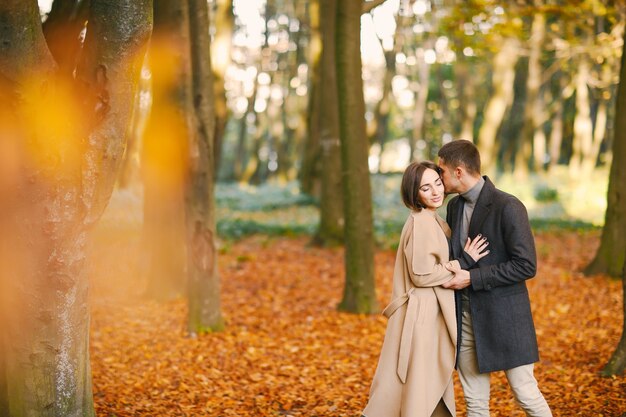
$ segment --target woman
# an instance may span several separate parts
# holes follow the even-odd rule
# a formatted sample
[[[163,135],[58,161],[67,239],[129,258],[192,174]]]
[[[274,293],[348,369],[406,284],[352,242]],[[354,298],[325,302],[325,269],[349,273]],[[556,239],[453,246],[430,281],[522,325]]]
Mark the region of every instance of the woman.
[[[452,376],[456,358],[457,329],[455,311],[454,291],[440,286],[454,276],[446,267],[460,267],[457,260],[449,262],[449,227],[436,211],[444,202],[444,189],[439,168],[432,162],[411,163],[405,170],[402,181],[401,192],[404,203],[411,211],[402,231],[394,270],[392,300],[382,313],[389,319],[379,361],[371,387],[369,401],[362,415],[368,417],[444,417],[455,416],[454,392]],[[480,237],[466,243],[464,251],[476,261],[488,254],[486,240]]]

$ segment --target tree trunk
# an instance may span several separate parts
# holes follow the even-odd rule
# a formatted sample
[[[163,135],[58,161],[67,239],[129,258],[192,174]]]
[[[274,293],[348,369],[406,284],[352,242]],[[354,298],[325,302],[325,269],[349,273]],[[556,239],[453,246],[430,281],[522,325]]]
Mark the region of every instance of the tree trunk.
[[[155,0],[154,5],[154,34],[149,53],[149,62],[152,75],[152,104],[150,117],[147,123],[142,151],[142,175],[144,186],[144,220],[142,237],[147,264],[147,296],[158,301],[173,299],[185,293],[185,225],[183,188],[189,120],[190,90],[189,33],[188,6],[186,2],[172,2],[168,0]]]
[[[574,134],[572,146],[572,153],[569,164],[569,170],[571,178],[577,178],[580,176],[583,156],[590,151],[592,139],[592,123],[590,113],[590,104],[588,87],[587,82],[590,76],[590,64],[587,57],[580,57],[580,61],[578,67],[578,71],[576,75],[576,114],[574,122]]]
[[[517,140],[518,144],[515,156],[515,176],[519,179],[524,179],[528,177],[529,165],[532,156],[533,144],[535,140],[539,141],[540,137],[536,134],[540,126],[540,121],[542,110],[542,102],[540,92],[542,77],[541,55],[546,31],[546,22],[545,15],[540,12],[536,12],[534,16],[531,30],[530,45],[530,54],[528,64],[528,75],[526,85],[526,103],[524,113],[524,121],[521,134],[517,136]],[[539,160],[535,160],[535,167],[543,163],[543,155],[541,155]],[[538,144],[540,149],[546,147]]]
[[[309,10],[311,26],[311,32],[309,66],[311,73],[309,80],[309,100],[307,108],[307,132],[302,151],[302,160],[299,175],[300,188],[302,192],[314,196],[318,196],[320,192],[319,178],[320,166],[321,120],[320,115],[322,107],[322,91],[324,87],[321,83],[322,62],[322,51],[324,47],[320,28],[321,22],[320,0],[310,0],[309,5]],[[327,7],[322,5],[322,11]]]
[[[342,242],[344,237],[344,215],[342,189],[341,160],[341,146],[339,128],[339,107],[337,93],[337,71],[335,61],[335,34],[337,6],[337,0],[321,0],[322,18],[321,96],[320,115],[321,147],[320,146],[321,164],[320,224],[315,239],[316,244],[327,245],[332,245]]]
[[[466,57],[463,55],[462,48],[457,48],[460,50],[457,54],[458,60],[454,68],[456,75],[458,87],[461,98],[460,102],[461,110],[461,126],[459,138],[471,141],[474,141],[474,124],[477,112],[477,100],[475,88],[475,75],[470,73],[470,66]]]
[[[217,267],[215,211],[213,168],[214,160],[214,144],[215,124],[213,83],[211,66],[208,3],[204,0],[189,0],[189,19],[190,23],[193,84],[193,101],[195,108],[195,131],[191,131],[190,156],[186,201],[188,261],[188,331],[192,334],[196,334],[220,330],[224,327],[220,306],[220,285]]]
[[[551,122],[551,129],[549,143],[549,150],[548,150],[550,158],[549,167],[549,171],[554,171],[559,162],[561,154],[561,148],[563,139],[564,99],[562,92],[565,88],[566,84],[564,75],[562,73],[558,78],[558,83],[560,87],[557,92],[557,96],[553,96],[554,104],[553,116]]]
[[[506,110],[512,101],[515,76],[515,66],[518,59],[518,40],[511,38],[506,38],[494,59],[494,63],[492,83],[493,93],[486,106],[484,113],[484,120],[478,135],[478,147],[481,155],[482,165],[482,172],[489,174],[494,174],[496,167],[496,157],[497,153],[496,142],[496,136],[505,114]]]
[[[135,98],[131,119],[128,130],[127,139],[127,144],[124,154],[124,161],[120,170],[118,181],[118,187],[121,189],[127,189],[135,186],[141,183],[141,170],[140,159],[142,144],[142,140],[150,113],[151,102],[143,98],[150,94],[151,88],[151,80],[146,76],[144,76],[144,69],[148,69],[148,63],[146,58],[139,82],[139,91]]]
[[[601,372],[602,376],[607,376],[620,375],[626,368],[626,264],[622,273],[622,283],[623,305],[623,320],[622,335],[617,347],[610,359]]]
[[[366,140],[361,56],[360,47],[360,21],[362,0],[342,0],[337,2],[336,29],[336,58],[339,104],[342,173],[345,223],[345,284],[343,298],[339,306],[341,310],[357,313],[371,313],[377,310],[374,277],[374,252],[371,189],[368,166],[368,144]]]
[[[371,144],[378,142],[380,149],[377,172],[380,172],[382,164],[385,144],[389,135],[389,121],[393,99],[392,88],[392,82],[393,78],[396,74],[396,56],[402,49],[401,35],[401,30],[396,30],[393,37],[393,47],[389,50],[385,50],[384,44],[379,37],[381,47],[384,53],[385,66],[382,84],[382,93],[381,98],[376,105],[374,112],[373,122],[373,126],[370,130],[372,134],[369,140]],[[399,20],[396,15],[395,21],[397,29],[399,25]]]
[[[232,39],[234,29],[233,0],[216,0],[217,5],[216,14],[214,21],[215,27],[215,34],[212,44],[212,51],[211,57],[213,72],[213,78],[215,97],[215,125],[214,140],[215,144],[214,149],[214,167],[215,175],[213,175],[214,182],[217,178],[221,159],[221,151],[225,130],[230,114],[227,104],[225,88],[225,79],[226,71],[231,62]]]
[[[85,255],[90,229],[101,215],[110,198],[122,158],[126,130],[138,79],[141,59],[151,31],[151,1],[91,1],[87,36],[76,70],[70,75],[54,62],[44,40],[36,1],[11,0],[0,2],[0,78],[6,81],[20,101],[0,103],[0,111],[14,114],[11,139],[21,142],[21,180],[13,192],[20,210],[12,213],[16,230],[11,249],[14,262],[11,268],[13,280],[7,288],[12,311],[20,311],[2,330],[10,346],[6,347],[6,396],[0,393],[2,416],[94,416],[89,359],[89,312],[87,296],[88,281],[85,275]]]
[[[610,171],[607,198],[607,208],[600,246],[593,260],[585,269],[585,274],[605,273],[612,276],[618,276],[623,272],[626,249],[626,205],[626,117],[615,117],[615,124],[613,146],[613,157]],[[620,80],[617,92],[616,107],[616,116],[626,113],[626,50],[624,50],[621,59]]]
[[[418,61],[417,68],[419,80],[419,88],[416,94],[416,99],[413,122],[413,136],[410,143],[410,147],[411,151],[410,155],[411,161],[415,160],[418,156],[415,151],[417,144],[423,137],[424,125],[429,89],[429,81],[430,65],[425,61],[424,52],[433,42],[429,39],[424,47],[420,56],[418,56]],[[428,159],[426,158],[418,158],[421,159]]]
[[[600,94],[598,107],[593,128],[593,139],[589,151],[583,157],[581,170],[584,177],[588,177],[592,173],[596,166],[602,143],[603,142],[607,131],[608,111],[608,100],[605,95],[606,89]],[[611,86],[611,80],[614,75],[613,65],[606,62],[602,64],[601,75],[602,85]]]

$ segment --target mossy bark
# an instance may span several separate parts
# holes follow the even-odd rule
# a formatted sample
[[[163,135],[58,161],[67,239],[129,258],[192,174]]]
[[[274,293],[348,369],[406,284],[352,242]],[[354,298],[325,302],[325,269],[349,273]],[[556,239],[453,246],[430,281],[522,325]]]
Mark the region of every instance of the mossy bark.
[[[336,29],[336,59],[338,86],[343,194],[345,225],[345,284],[343,298],[339,306],[341,310],[356,313],[371,313],[377,310],[374,277],[374,249],[371,189],[368,166],[368,154],[369,146],[366,134],[360,43],[360,24],[362,0],[342,0],[337,2]]]

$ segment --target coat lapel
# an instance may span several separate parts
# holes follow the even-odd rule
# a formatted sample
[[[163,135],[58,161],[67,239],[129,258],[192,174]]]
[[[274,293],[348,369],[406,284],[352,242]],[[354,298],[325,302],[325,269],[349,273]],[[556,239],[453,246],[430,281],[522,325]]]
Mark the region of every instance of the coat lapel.
[[[464,204],[464,200],[459,196],[457,196],[452,207],[453,209],[451,219],[454,223],[450,225],[452,230],[451,235],[451,239],[453,258],[458,259],[461,255],[463,249],[460,242],[460,237],[459,235],[460,231],[461,217],[463,212]]]
[[[491,210],[492,202],[492,195],[495,187],[488,177],[485,176],[485,183],[477,201],[473,212],[468,231],[468,236],[472,238],[478,234],[481,229],[483,223]]]

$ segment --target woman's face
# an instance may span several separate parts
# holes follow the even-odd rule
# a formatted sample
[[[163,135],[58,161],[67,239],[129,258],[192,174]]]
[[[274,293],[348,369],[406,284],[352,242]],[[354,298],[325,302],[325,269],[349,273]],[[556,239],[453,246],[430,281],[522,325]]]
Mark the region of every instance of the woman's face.
[[[418,192],[419,201],[428,209],[434,210],[442,205],[444,200],[444,186],[440,176],[434,169],[426,169],[422,176]]]

